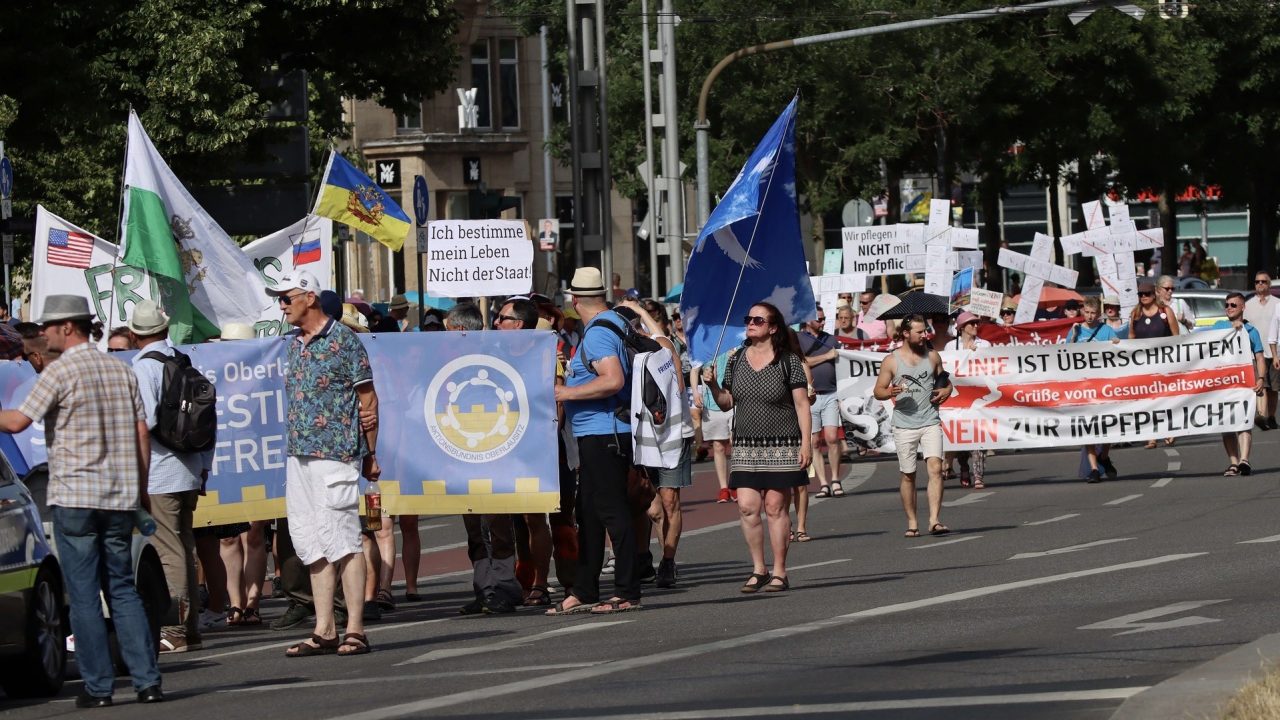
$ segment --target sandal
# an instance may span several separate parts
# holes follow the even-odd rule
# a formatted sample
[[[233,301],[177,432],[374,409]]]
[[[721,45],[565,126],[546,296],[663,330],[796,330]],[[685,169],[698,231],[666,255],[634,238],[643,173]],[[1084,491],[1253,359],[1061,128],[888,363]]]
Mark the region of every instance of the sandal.
[[[845,492],[843,489],[840,481],[832,481],[831,486],[831,493],[832,497],[845,497]]]
[[[642,610],[642,606],[638,601],[634,602],[621,598],[616,597],[601,603],[595,605],[591,610],[591,614],[611,614]]]
[[[313,633],[309,638],[310,642],[304,640],[286,649],[286,657],[292,658],[334,654],[337,652],[340,642],[338,638],[324,639]]]
[[[797,534],[795,531],[791,531],[789,535],[789,542],[795,542],[797,538]]]
[[[949,533],[952,531],[946,526],[939,522],[940,523],[935,523],[930,527],[929,532],[932,535],[944,535]]]
[[[918,528],[909,528],[905,531],[904,536],[906,538],[916,538],[920,537],[920,533]]]
[[[983,489],[986,487],[984,482],[980,479],[974,481],[973,485],[973,489]]]
[[[1246,460],[1243,460],[1238,463],[1238,469],[1239,475],[1244,476],[1250,476],[1252,471],[1250,463]]]
[[[831,486],[824,484],[817,493],[816,492],[814,498],[827,498],[832,496]]]
[[[1151,440],[1146,443],[1145,448],[1148,449],[1153,449],[1157,448],[1158,444],[1156,440]]]
[[[959,480],[961,488],[968,488],[972,486],[969,472],[965,470],[961,470],[960,475],[960,480]]]
[[[416,592],[412,592],[406,591],[404,595],[404,602],[418,602],[422,600],[422,595]]]
[[[1164,440],[1165,446],[1170,447],[1174,446],[1176,442],[1176,438],[1168,438]]]
[[[796,542],[809,542],[813,539],[806,531],[800,531],[793,534],[793,540]]]
[[[226,611],[226,624],[229,626],[238,626],[243,624],[243,614],[241,610],[234,606],[229,606]]]
[[[375,597],[376,604],[384,611],[394,611],[396,607],[392,596],[388,589],[379,589]]]
[[[531,586],[522,603],[525,606],[547,606],[551,604],[551,596],[546,586]]]
[[[1240,475],[1239,468],[1237,464],[1230,464],[1223,474],[1224,477],[1234,477]]]
[[[553,607],[543,613],[548,616],[554,616],[569,615],[589,613],[597,603],[585,603],[579,600],[577,604],[571,607],[565,608],[566,599],[558,603]],[[569,596],[576,600],[576,596]]]
[[[258,608],[247,607],[240,613],[240,617],[237,624],[243,626],[257,626],[262,624],[262,619],[260,616]]]
[[[789,582],[788,577],[775,577],[777,576],[771,578],[769,582],[762,589],[763,592],[781,592],[789,589]],[[773,581],[780,581],[780,584],[774,584]]]
[[[371,648],[365,635],[360,633],[346,633],[336,651],[337,655],[342,656],[363,655],[371,652]]]
[[[749,594],[758,592],[762,587],[769,582],[771,576],[767,573],[753,573],[741,587],[740,592]]]

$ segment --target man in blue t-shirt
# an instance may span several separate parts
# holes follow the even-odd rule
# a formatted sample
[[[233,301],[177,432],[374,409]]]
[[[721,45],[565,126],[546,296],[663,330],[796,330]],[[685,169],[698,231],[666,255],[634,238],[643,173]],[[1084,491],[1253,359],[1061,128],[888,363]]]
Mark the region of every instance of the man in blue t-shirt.
[[[1101,304],[1099,298],[1095,296],[1084,299],[1081,309],[1082,322],[1078,323],[1071,328],[1065,339],[1066,343],[1108,341],[1118,343],[1119,337],[1113,328],[1101,320]],[[1103,472],[1109,480],[1114,479],[1119,475],[1109,456],[1110,444],[1091,444],[1084,446],[1090,468],[1086,482],[1093,483],[1101,482]]]
[[[627,501],[627,477],[632,463],[631,430],[628,417],[618,409],[630,405],[630,367],[624,367],[627,352],[619,335],[602,324],[610,323],[623,333],[632,332],[627,322],[604,303],[605,288],[598,268],[578,268],[569,286],[573,307],[584,325],[582,340],[568,368],[565,384],[555,387],[555,400],[562,402],[579,449],[579,554],[577,574],[571,593],[546,614],[555,615],[588,612],[603,614],[627,611],[640,608],[640,587],[636,566],[636,538]],[[598,581],[604,561],[604,537],[606,529],[613,544],[615,595],[601,603]]]
[[[1246,330],[1248,335],[1255,366],[1255,394],[1262,395],[1266,373],[1266,367],[1260,335],[1256,328],[1244,319],[1245,298],[1240,292],[1231,292],[1225,297],[1226,319],[1217,321],[1210,329],[1219,330],[1225,329]],[[1251,445],[1251,428],[1243,431],[1222,433],[1223,443],[1229,459],[1229,465],[1223,476],[1251,475],[1252,470],[1249,460]]]

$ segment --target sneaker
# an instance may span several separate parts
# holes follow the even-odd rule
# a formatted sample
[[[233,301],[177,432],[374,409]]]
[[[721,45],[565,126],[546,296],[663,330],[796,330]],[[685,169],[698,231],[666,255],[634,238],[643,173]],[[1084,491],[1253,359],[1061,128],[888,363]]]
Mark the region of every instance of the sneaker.
[[[731,501],[736,502],[738,499],[738,494],[735,490],[731,489],[730,492],[730,497]]]
[[[271,578],[272,588],[271,598],[276,599],[283,599],[285,596],[282,579],[280,576],[275,576]]]
[[[1275,429],[1280,428],[1280,424],[1277,423],[1275,416],[1270,416],[1266,418],[1267,424],[1268,429]]]
[[[291,602],[283,615],[271,622],[270,627],[272,630],[279,631],[287,630],[296,627],[306,621],[312,614],[312,610],[301,603]]]
[[[611,556],[606,559],[603,565],[601,571],[602,574],[612,574],[614,571],[615,559]]]
[[[475,599],[460,607],[458,611],[460,615],[476,615],[484,612],[484,604],[479,599]]]
[[[1087,482],[1091,484],[1101,482],[1102,479],[1099,470],[1095,469],[1090,471]]]
[[[1108,456],[1107,458],[1100,458],[1099,462],[1108,479],[1115,479],[1118,475],[1118,471]]]
[[[1255,415],[1255,426],[1260,430],[1265,431],[1271,429],[1269,424],[1267,418],[1261,415]]]
[[[494,598],[488,598],[482,605],[482,612],[485,614],[507,614],[516,612],[516,607],[510,602],[504,599]]]
[[[656,578],[657,574],[650,559],[650,562],[638,562],[637,577],[637,582],[648,582],[652,581]]]
[[[730,502],[731,496],[731,491],[727,488],[720,488],[716,502],[721,504]]]
[[[201,631],[210,631],[228,628],[227,615],[225,612],[214,612],[206,609],[201,612],[199,620],[199,627]]]
[[[365,601],[363,606],[362,617],[364,621],[371,622],[380,621],[382,618],[382,610],[376,601]]]
[[[173,654],[202,649],[202,644],[200,640],[189,641],[184,631],[178,630],[172,630],[164,629],[161,634],[161,638],[159,644],[159,654]]]
[[[66,638],[66,649],[67,653],[74,654],[76,651],[76,647],[75,638],[74,634],[68,634]]]
[[[659,588],[671,588],[675,586],[677,581],[676,569],[675,564],[673,559],[663,559],[660,563],[657,572],[656,586]]]

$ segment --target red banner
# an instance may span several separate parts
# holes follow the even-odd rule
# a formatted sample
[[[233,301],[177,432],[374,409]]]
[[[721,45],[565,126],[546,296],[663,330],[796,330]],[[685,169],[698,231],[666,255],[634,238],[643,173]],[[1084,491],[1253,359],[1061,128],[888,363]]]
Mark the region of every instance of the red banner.
[[[993,345],[1046,345],[1062,343],[1077,319],[1056,319],[1009,326],[988,322],[984,322],[979,325],[979,336]],[[895,339],[859,340],[847,337],[835,336],[843,349],[887,352],[900,344]]]

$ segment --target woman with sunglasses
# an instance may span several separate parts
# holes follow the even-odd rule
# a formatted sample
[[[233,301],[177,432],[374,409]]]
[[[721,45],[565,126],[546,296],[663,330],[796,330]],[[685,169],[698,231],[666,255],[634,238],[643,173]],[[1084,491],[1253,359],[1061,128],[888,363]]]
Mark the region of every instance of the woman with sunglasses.
[[[790,517],[787,510],[793,489],[808,484],[806,471],[811,459],[811,423],[807,382],[796,336],[786,325],[777,307],[767,303],[752,305],[746,318],[746,342],[730,357],[722,388],[710,366],[703,369],[703,379],[718,406],[735,411],[730,487],[737,491],[741,523],[753,564],[752,573],[741,588],[742,593],[785,591],[790,587],[785,563],[790,535]],[[767,516],[773,559],[772,572],[767,572],[764,557],[764,530],[760,515],[762,507]]]
[[[1128,332],[1128,324],[1125,319],[1121,314],[1121,308],[1118,296],[1108,295],[1102,296],[1102,303],[1104,318],[1104,322],[1115,334],[1118,339],[1126,339],[1129,337]]]
[[[1138,289],[1139,304],[1132,312],[1130,318],[1130,338],[1136,339],[1170,337],[1180,334],[1180,326],[1173,310],[1156,297],[1154,283],[1147,278],[1139,282]],[[1153,450],[1158,444],[1156,440],[1149,440],[1145,447]],[[1174,445],[1174,438],[1165,438],[1165,445]]]

